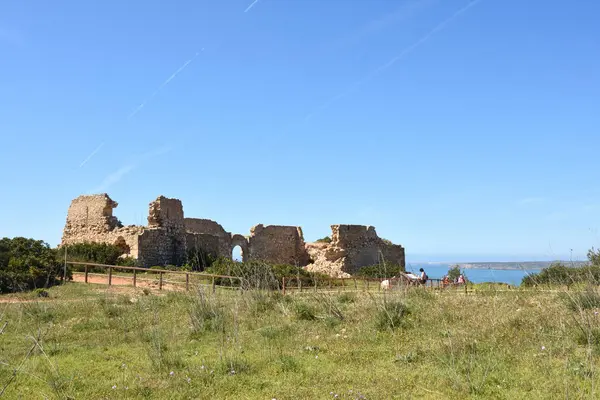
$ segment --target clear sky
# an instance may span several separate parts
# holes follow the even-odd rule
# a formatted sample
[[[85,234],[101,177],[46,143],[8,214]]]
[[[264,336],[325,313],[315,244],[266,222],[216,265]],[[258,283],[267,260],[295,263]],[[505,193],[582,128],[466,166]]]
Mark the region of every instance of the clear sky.
[[[207,1],[107,0],[5,1],[0,2],[0,168],[2,175],[0,206],[0,236],[28,236],[59,244],[70,200],[84,193],[106,192],[120,204],[114,213],[126,224],[146,223],[148,203],[160,195],[182,199],[185,215],[218,220],[228,231],[246,234],[254,224],[302,225],[307,242],[329,234],[331,223],[373,224],[380,235],[406,247],[408,261],[542,260],[563,257],[584,258],[589,247],[600,246],[600,188],[598,184],[600,131],[600,1],[483,0],[469,6],[469,0],[257,0]]]

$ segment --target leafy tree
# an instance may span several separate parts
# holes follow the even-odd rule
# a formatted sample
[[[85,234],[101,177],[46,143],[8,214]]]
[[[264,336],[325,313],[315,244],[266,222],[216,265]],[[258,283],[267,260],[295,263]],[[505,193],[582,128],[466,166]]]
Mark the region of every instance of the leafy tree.
[[[455,281],[461,274],[460,266],[458,264],[449,268],[447,275],[448,277],[451,281]]]
[[[0,293],[13,292],[33,289],[43,287],[49,287],[57,282],[57,278],[62,276],[63,272],[63,265],[60,260],[57,250],[52,248],[46,243],[40,240],[29,239],[22,237],[16,237],[12,239],[8,238],[4,238],[0,240]],[[67,278],[70,278],[70,271],[68,271]]]
[[[317,243],[330,243],[332,241],[330,237],[329,236],[325,236],[325,237],[316,240]]]

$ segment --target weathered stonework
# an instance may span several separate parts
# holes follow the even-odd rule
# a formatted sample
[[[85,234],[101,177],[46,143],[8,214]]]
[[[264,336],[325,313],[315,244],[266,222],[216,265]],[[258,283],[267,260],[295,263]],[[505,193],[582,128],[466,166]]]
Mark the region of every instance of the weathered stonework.
[[[248,242],[250,253],[249,260],[257,260],[268,261],[273,263],[303,266],[307,265],[309,258],[306,249],[302,231],[300,227],[286,226],[264,226],[260,224],[251,228],[251,233]]]
[[[105,194],[76,197],[71,203],[68,212],[61,245],[88,241],[114,244],[124,249],[126,255],[137,258],[140,266],[146,267],[171,264],[178,265],[185,262],[188,250],[195,248],[213,256],[231,258],[233,247],[241,246],[243,261],[254,260],[280,264],[288,264],[306,267],[309,271],[321,272],[333,276],[347,276],[363,266],[372,265],[384,261],[405,266],[404,247],[386,242],[377,236],[374,227],[355,225],[332,225],[332,243],[305,243],[301,227],[292,226],[257,225],[252,228],[249,236],[229,233],[215,221],[205,219],[185,218],[181,201],[160,196],[149,204],[148,226],[124,226],[112,213],[118,204]]]
[[[363,266],[375,265],[384,262],[400,265],[405,269],[405,254],[402,246],[389,243],[378,237],[374,227],[358,225],[331,225],[332,234],[330,243],[310,243],[305,246],[313,262],[307,266],[308,271],[319,272],[338,277],[346,277],[356,272]]]
[[[232,242],[232,234],[226,231],[221,225],[214,221],[208,219],[186,218],[184,220],[186,231],[190,233],[210,235],[216,237],[218,245],[217,255],[223,257],[231,257],[233,247]]]

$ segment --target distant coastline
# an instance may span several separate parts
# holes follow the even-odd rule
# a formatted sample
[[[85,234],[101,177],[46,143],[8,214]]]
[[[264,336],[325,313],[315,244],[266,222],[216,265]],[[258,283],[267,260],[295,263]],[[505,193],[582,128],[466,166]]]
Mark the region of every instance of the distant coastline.
[[[540,270],[549,267],[554,264],[559,263],[569,267],[580,267],[588,264],[588,261],[527,261],[525,262],[479,262],[457,263],[452,265],[458,265],[462,268],[467,269],[483,269],[506,270]]]

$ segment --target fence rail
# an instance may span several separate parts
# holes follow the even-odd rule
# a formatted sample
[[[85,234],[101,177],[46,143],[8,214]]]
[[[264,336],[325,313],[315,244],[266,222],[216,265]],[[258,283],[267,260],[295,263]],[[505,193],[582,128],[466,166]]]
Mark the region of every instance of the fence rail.
[[[321,276],[287,276],[278,281],[278,288],[284,295],[288,292],[300,292],[323,289],[343,291],[353,290],[355,291],[386,290],[382,282],[387,281],[387,288],[391,289],[402,286],[420,286],[431,289],[440,289],[444,287],[440,279],[430,279],[423,285],[404,277],[388,278],[375,278],[357,277],[337,278]],[[113,285],[113,271],[126,271],[132,273],[132,286],[137,288],[138,278],[138,272],[158,275],[158,287],[161,291],[165,283],[174,284],[185,284],[185,289],[190,290],[190,278],[209,281],[214,292],[217,286],[225,286],[230,287],[237,283],[241,288],[244,278],[237,276],[210,274],[188,271],[167,270],[146,268],[71,261],[66,261],[68,265],[84,267],[84,282],[89,284],[89,276],[94,274],[90,272],[90,268],[102,268],[108,272],[107,281],[108,286]],[[171,280],[167,282],[164,278],[164,274],[185,276],[185,282]],[[231,285],[222,285],[222,280],[228,280]],[[147,280],[145,277],[139,280]]]
[[[90,267],[95,268],[105,268],[108,272],[108,278],[107,285],[112,286],[113,270],[133,271],[132,280],[133,287],[137,287],[137,273],[140,272],[155,274],[159,274],[159,290],[162,290],[165,283],[172,283],[180,284],[184,282],[172,281],[164,281],[164,274],[185,275],[185,284],[186,290],[189,290],[190,284],[190,277],[195,277],[204,278],[210,281],[214,293],[217,284],[216,279],[228,279],[232,281],[238,281],[241,283],[242,278],[234,276],[210,274],[206,274],[197,272],[170,270],[164,270],[126,266],[108,265],[104,264],[80,262],[69,261],[65,264],[75,266],[84,266],[84,282],[89,284]]]

